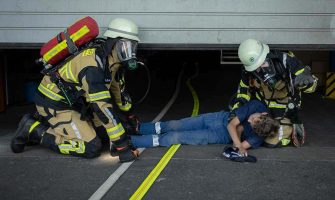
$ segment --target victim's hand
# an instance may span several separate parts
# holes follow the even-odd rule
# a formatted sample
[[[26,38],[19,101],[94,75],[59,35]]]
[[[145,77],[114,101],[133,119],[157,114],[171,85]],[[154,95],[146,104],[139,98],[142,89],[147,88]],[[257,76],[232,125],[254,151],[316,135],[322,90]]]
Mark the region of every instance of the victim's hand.
[[[245,156],[245,157],[248,156],[247,151],[247,149],[246,149],[241,146],[237,147],[240,155]]]

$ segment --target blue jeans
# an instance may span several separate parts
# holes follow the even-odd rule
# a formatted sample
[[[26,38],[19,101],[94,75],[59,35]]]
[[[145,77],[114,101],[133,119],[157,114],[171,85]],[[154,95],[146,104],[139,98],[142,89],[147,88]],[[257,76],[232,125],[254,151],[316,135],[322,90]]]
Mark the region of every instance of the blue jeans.
[[[227,144],[231,142],[231,138],[227,129],[228,112],[221,111],[221,112],[210,113],[199,115],[195,117],[191,117],[178,120],[174,120],[165,122],[149,123],[145,123],[141,124],[140,128],[140,132],[143,136],[131,136],[132,143],[136,147],[170,146],[174,144],[204,145],[209,144]]]

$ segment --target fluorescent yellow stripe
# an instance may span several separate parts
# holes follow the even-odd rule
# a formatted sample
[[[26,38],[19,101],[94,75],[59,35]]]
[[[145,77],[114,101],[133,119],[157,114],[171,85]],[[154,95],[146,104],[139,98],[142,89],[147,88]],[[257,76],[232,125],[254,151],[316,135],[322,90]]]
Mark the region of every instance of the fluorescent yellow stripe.
[[[193,98],[193,102],[194,104],[192,114],[191,116],[194,117],[192,116],[197,116],[198,114],[200,105],[198,97],[196,93],[196,92],[192,86],[190,82],[190,79],[188,79],[186,83],[191,93]]]
[[[69,73],[70,78],[71,76],[71,81],[72,79],[75,83],[79,83],[75,76],[73,74],[71,64],[70,62],[67,68]]]
[[[237,98],[243,98],[249,101],[250,100],[250,96],[246,94],[243,94],[239,93],[238,95],[237,93]]]
[[[172,145],[159,162],[142,183],[140,186],[130,198],[130,200],[135,200],[142,199],[154,182],[169,162],[175,153],[179,148],[182,145],[178,144],[176,145]],[[192,117],[198,115],[199,109],[199,100],[197,95],[190,83],[190,79],[188,79],[187,83],[186,83],[192,95],[194,104],[192,113]]]
[[[56,101],[60,101],[61,100],[65,98],[63,97],[60,95],[59,95],[56,93],[48,89],[44,86],[41,83],[38,88],[39,91],[46,96],[51,99]]]
[[[57,85],[53,83],[54,84],[51,84],[49,89],[51,90]]]
[[[63,40],[62,42],[58,44],[50,50],[44,55],[43,54],[43,59],[46,61],[48,61],[53,57],[66,48],[67,48],[67,45],[66,40]],[[86,34],[90,31],[88,27],[86,25],[79,30],[71,35],[70,38],[71,38],[73,42],[77,41],[77,40]]]
[[[62,66],[59,70],[59,73],[63,73],[62,74],[66,71],[67,65],[68,67],[69,62],[68,62]]]
[[[270,102],[268,107],[271,108],[285,108],[288,107],[284,104],[279,104],[275,102],[272,101]]]
[[[102,99],[111,98],[109,91],[104,91],[100,92],[91,94],[89,94],[89,97],[91,102],[94,101],[100,100]]]
[[[117,103],[117,104],[120,109],[120,110],[125,111],[129,111],[132,106],[132,105],[127,102],[126,105],[123,106],[122,103]]]
[[[107,133],[111,133],[121,128],[122,127],[123,128],[121,123],[119,123],[119,124],[111,128],[106,129]]]
[[[64,154],[68,154],[71,152],[69,151],[75,152],[79,154],[81,154],[85,153],[86,147],[84,143],[84,141],[73,141],[69,140],[70,144],[62,144],[58,145],[58,147],[61,153]]]
[[[40,124],[40,123],[41,122],[37,121],[33,123],[29,130],[29,135],[33,130],[34,128]]]
[[[295,73],[296,76],[302,73],[305,69],[304,68],[299,70]]]
[[[244,83],[241,79],[240,84],[240,86],[244,88],[247,88],[250,87],[245,84]]]
[[[137,200],[142,199],[147,192],[150,187],[160,174],[161,172],[166,166],[169,162],[172,157],[178,149],[180,146],[180,144],[176,145],[171,146],[167,152],[162,158],[156,166],[151,172],[136,191],[130,198],[130,200]]]
[[[106,130],[109,137],[112,141],[119,138],[124,132],[125,134],[125,131],[121,123],[120,122],[117,126],[107,129]]]
[[[119,138],[119,137],[125,133],[125,131],[123,128],[119,133],[111,135],[109,135],[109,139],[112,141],[114,141]]]

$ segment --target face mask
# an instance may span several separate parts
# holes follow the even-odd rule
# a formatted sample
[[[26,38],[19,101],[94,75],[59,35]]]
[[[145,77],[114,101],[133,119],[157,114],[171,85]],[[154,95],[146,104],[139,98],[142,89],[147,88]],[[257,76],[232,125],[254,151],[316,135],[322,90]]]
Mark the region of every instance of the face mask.
[[[274,89],[277,82],[276,75],[276,73],[274,65],[271,59],[267,58],[261,66],[254,71],[252,72],[258,79],[266,84],[272,89]]]
[[[122,65],[123,66],[127,69],[131,70],[135,70],[137,67],[137,60],[136,56],[137,48],[137,42],[135,41],[123,39],[121,39],[116,42],[116,50],[118,58]]]

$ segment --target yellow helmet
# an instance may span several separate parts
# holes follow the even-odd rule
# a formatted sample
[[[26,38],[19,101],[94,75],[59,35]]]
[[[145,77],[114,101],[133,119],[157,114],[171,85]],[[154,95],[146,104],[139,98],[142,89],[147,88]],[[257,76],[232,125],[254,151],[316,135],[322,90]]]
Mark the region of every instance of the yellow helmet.
[[[238,54],[239,58],[244,66],[246,71],[250,72],[255,70],[262,65],[265,60],[267,55],[269,52],[269,48],[267,44],[264,44],[257,40],[253,39],[248,39],[244,41],[239,45]]]
[[[117,38],[119,37],[137,41],[138,42],[140,41],[138,37],[138,29],[137,25],[133,22],[129,20],[121,18],[117,18],[113,20],[112,20],[109,25],[107,30],[104,34],[105,37],[113,38]]]

